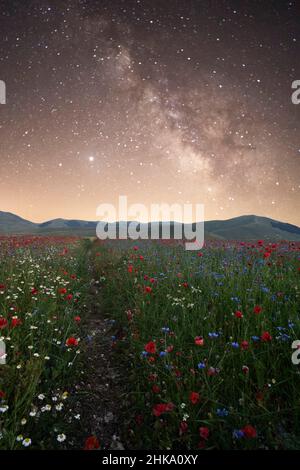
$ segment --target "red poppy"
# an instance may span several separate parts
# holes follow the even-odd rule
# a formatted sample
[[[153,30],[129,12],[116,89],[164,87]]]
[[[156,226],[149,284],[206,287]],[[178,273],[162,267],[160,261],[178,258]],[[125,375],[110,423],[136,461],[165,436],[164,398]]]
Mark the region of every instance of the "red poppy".
[[[146,286],[145,288],[145,292],[147,293],[151,293],[152,292],[152,288],[150,286]]]
[[[246,438],[255,438],[257,435],[256,429],[253,426],[248,424],[242,428],[242,432],[243,432]]]
[[[126,312],[127,318],[127,319],[129,322],[133,320],[133,312],[132,314],[131,310],[129,310]]]
[[[200,396],[198,392],[191,392],[189,396],[189,399],[192,404],[195,405],[200,401]]]
[[[4,399],[6,394],[5,393],[4,391],[0,390],[0,399]]]
[[[199,430],[200,437],[205,440],[207,440],[209,436],[210,432],[208,428],[206,427],[200,427]]]
[[[198,448],[201,449],[205,449],[206,445],[206,442],[203,440],[201,440],[198,444]]]
[[[8,323],[6,319],[4,317],[0,317],[0,330],[5,328],[6,326],[7,328]]]
[[[243,318],[243,316],[242,312],[238,310],[238,311],[235,312],[235,317],[238,318]]]
[[[181,435],[187,432],[188,428],[188,425],[186,421],[181,421],[179,428],[179,431],[180,435]]]
[[[185,283],[182,283],[182,287],[187,288],[188,287],[188,283],[187,282],[183,282]]]
[[[175,408],[174,407],[173,403],[166,403],[168,404],[163,403],[162,404],[158,404],[154,405],[153,410],[152,409],[154,416],[158,417],[162,414],[166,412],[171,411]]]
[[[151,354],[155,354],[156,352],[156,343],[152,341],[148,342],[145,346],[145,351]]]
[[[140,426],[143,422],[144,419],[142,415],[138,414],[140,415],[136,415],[135,417],[135,421],[138,426]]]
[[[214,376],[218,373],[217,369],[213,367],[209,367],[208,372],[207,370],[207,375],[210,376]]]
[[[72,294],[68,294],[66,297],[66,300],[72,300],[73,299],[73,295]]]
[[[65,295],[67,293],[67,289],[65,288],[61,288],[58,290],[59,294]]]
[[[100,448],[100,444],[98,440],[95,436],[91,436],[87,438],[85,442],[84,450],[93,450],[98,449]]]
[[[265,251],[264,256],[265,259],[270,257],[271,255],[271,253],[270,252],[266,252]]]
[[[261,336],[261,340],[264,342],[270,342],[272,339],[272,337],[268,331],[264,331],[266,332],[263,332]]]
[[[32,288],[31,290],[31,294],[34,295],[38,294],[38,290],[36,288]]]
[[[241,342],[241,346],[242,350],[247,350],[249,348],[249,344],[248,341],[245,340]]]
[[[194,340],[195,345],[199,346],[203,346],[204,345],[204,341],[203,337],[199,336],[196,336]]]
[[[22,320],[16,317],[14,317],[13,319],[12,317],[11,323],[11,327],[14,328],[21,325],[22,324]]]
[[[256,305],[253,310],[254,313],[256,314],[260,314],[262,310],[262,307],[258,305]]]
[[[157,377],[157,374],[150,374],[148,378],[149,381],[152,382],[156,381]]]
[[[76,323],[80,323],[81,321],[81,317],[80,316],[76,316],[75,315],[74,320]]]
[[[160,387],[159,386],[155,384],[155,385],[152,386],[152,389],[153,393],[159,393],[160,391]]]
[[[74,337],[69,337],[66,342],[66,346],[70,347],[75,346],[79,345],[78,344],[78,340]]]

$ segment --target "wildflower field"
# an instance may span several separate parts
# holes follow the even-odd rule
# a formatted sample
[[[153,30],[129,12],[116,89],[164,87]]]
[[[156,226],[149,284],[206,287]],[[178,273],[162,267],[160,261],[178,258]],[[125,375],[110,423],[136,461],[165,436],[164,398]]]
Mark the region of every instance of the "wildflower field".
[[[55,448],[66,440],[66,428],[71,426],[76,417],[66,404],[69,398],[68,387],[78,372],[77,364],[80,351],[80,339],[79,328],[81,305],[81,281],[76,274],[80,271],[80,259],[78,242],[72,239],[52,239],[51,238],[1,238],[0,245],[0,336],[6,345],[6,365],[0,366],[0,449],[15,449],[33,446],[37,448]]]
[[[199,252],[186,252],[180,243],[152,242],[103,242],[76,239],[26,238],[1,238],[0,267],[0,335],[6,346],[6,365],[0,366],[0,449],[35,448],[74,448],[82,431],[80,400],[74,391],[87,362],[85,344],[90,336],[86,321],[93,304],[94,316],[109,318],[109,348],[113,350],[115,364],[123,375],[124,389],[118,399],[123,403],[124,413],[118,424],[125,448],[142,449],[300,449],[300,426],[299,367],[292,363],[292,342],[300,338],[299,279],[299,243],[271,243],[260,241],[253,243],[211,241]],[[100,436],[94,433],[78,444],[79,448],[105,448]],[[95,283],[98,287],[92,295],[90,289]]]
[[[130,248],[126,251],[104,249],[96,259],[99,274],[107,277],[104,289],[105,309],[110,311],[126,330],[119,349],[121,357],[126,358],[130,372],[129,390],[132,398],[130,409],[132,419],[128,437],[137,448],[241,449],[268,448],[300,448],[300,423],[299,370],[291,361],[291,342],[300,337],[299,282],[299,244],[268,244],[260,241],[256,244],[211,242],[200,252],[187,252],[180,246],[151,243]]]

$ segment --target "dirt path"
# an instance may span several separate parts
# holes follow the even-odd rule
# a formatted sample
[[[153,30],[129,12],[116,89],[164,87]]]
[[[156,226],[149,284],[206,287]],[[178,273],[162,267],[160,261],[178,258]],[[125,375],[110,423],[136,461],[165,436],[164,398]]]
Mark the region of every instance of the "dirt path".
[[[124,405],[124,381],[126,381],[126,372],[122,366],[118,364],[112,338],[116,329],[113,320],[101,310],[101,289],[97,280],[92,280],[90,290],[89,314],[84,326],[86,337],[83,342],[82,352],[85,360],[82,380],[76,385],[76,401],[82,429],[76,447],[80,446],[79,442],[84,443],[86,438],[90,436],[96,436],[100,443],[101,449],[124,450],[120,435],[124,427],[124,421],[122,409]],[[95,273],[91,272],[91,279]]]
[[[122,385],[124,379],[116,366],[116,360],[112,346],[112,342],[111,337],[113,332],[110,320],[97,315],[98,318],[89,318],[87,328],[90,333],[87,344],[86,357],[87,361],[83,384],[85,394],[81,397],[82,417],[82,421],[87,436],[96,435],[101,444],[101,447],[112,449],[124,449],[120,439],[120,433],[122,421],[121,417],[122,413],[121,406],[122,401],[121,397],[123,392]]]

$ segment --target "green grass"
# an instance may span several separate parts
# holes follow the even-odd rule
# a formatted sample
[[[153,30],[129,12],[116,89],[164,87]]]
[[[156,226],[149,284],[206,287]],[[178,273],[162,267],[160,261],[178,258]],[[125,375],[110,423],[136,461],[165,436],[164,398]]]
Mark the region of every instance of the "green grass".
[[[1,411],[0,415],[1,449],[14,449],[21,448],[27,443],[23,439],[31,438],[31,446],[37,448],[52,448],[65,446],[66,442],[59,443],[56,437],[60,434],[68,435],[75,417],[68,404],[68,393],[72,384],[80,372],[80,325],[73,319],[84,311],[85,280],[78,276],[84,272],[82,251],[77,244],[65,247],[62,240],[46,241],[37,240],[14,242],[11,238],[1,242],[0,288],[0,318],[5,322],[0,331],[0,335],[6,344],[7,356],[7,364],[0,366],[0,388],[2,395]],[[69,337],[76,337],[79,346],[67,347],[66,342]]]
[[[185,252],[183,248],[152,243],[140,244],[137,252],[131,247],[124,250],[116,242],[114,248],[96,247],[95,268],[99,276],[105,276],[103,295],[106,308],[126,331],[126,339],[119,341],[119,354],[126,358],[131,371],[128,389],[132,402],[129,414],[132,429],[128,435],[132,446],[140,448],[216,448],[220,449],[277,448],[300,448],[299,402],[299,369],[291,363],[292,341],[300,337],[299,306],[299,247],[292,244],[274,245],[269,258],[263,256],[269,246],[215,243],[204,248],[202,258],[196,253]],[[257,437],[238,437],[234,431],[243,429],[249,424],[255,428]],[[156,404],[173,403],[173,409],[157,417],[153,413]],[[145,344],[155,342],[156,350],[154,354],[145,354]],[[200,393],[199,403],[191,404],[190,392]],[[203,427],[208,428],[209,438],[203,439],[198,431]],[[194,339],[198,336],[204,337],[204,346],[197,346]],[[268,332],[273,338],[269,341],[262,341],[263,332]],[[261,306],[262,312],[256,315],[253,310],[256,305]],[[239,310],[244,318],[237,318],[234,313]],[[249,346],[243,351],[242,341],[247,341]],[[210,338],[209,333],[217,333],[218,337]],[[206,367],[199,370],[198,363],[203,363]],[[146,293],[146,286],[151,287],[151,291]]]
[[[73,240],[22,237],[0,239],[0,335],[7,347],[7,364],[0,367],[0,449],[23,449],[30,438],[32,448],[42,449],[65,448],[76,442],[79,423],[73,405],[73,387],[80,378],[84,362],[84,329],[75,319],[78,315],[84,319],[93,302],[102,303],[100,314],[111,317],[115,324],[116,335],[111,339],[116,351],[115,358],[124,374],[124,393],[128,419],[120,424],[127,447],[149,449],[256,449],[300,449],[300,431],[299,368],[291,363],[292,342],[300,337],[299,298],[299,244],[283,243],[272,245],[260,243],[251,244],[211,242],[202,250],[201,256],[196,252],[186,252],[182,246],[157,242],[138,243],[138,248],[129,242],[100,243],[92,240]],[[97,283],[101,297],[91,300],[92,277]],[[68,338],[74,338],[79,344],[67,345]],[[258,314],[253,311],[256,305],[262,309]]]

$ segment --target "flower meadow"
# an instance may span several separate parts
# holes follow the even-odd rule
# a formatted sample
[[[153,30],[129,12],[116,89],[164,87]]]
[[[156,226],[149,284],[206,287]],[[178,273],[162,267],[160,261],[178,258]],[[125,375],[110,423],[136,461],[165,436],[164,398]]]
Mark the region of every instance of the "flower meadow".
[[[208,242],[201,252],[186,252],[182,246],[169,243],[144,243],[122,249],[112,245],[110,249],[104,246],[95,248],[95,264],[98,275],[106,278],[103,294],[105,309],[111,312],[117,322],[123,329],[123,334],[112,338],[121,363],[129,369],[127,386],[130,402],[128,417],[130,423],[126,431],[127,438],[133,448],[160,449],[300,449],[300,426],[299,369],[291,363],[292,342],[300,337],[299,280],[299,243],[269,243],[261,240],[255,243],[225,242]]]
[[[115,364],[123,376],[124,392],[118,399],[123,402],[124,413],[119,423],[119,431],[126,448],[137,449],[300,449],[300,427],[299,368],[291,363],[292,342],[300,337],[299,280],[300,243],[271,243],[261,240],[254,243],[209,241],[200,252],[187,252],[180,242],[105,242],[58,237],[1,237],[0,242],[0,338],[6,345],[6,365],[0,365],[0,449],[54,449],[77,448],[91,450],[104,448],[99,436],[92,434],[82,439],[80,397],[74,392],[87,362],[85,340],[91,337],[87,319],[90,314],[109,319],[109,344],[113,351]],[[98,286],[91,296],[90,288],[94,283]]]
[[[6,345],[6,365],[0,366],[0,449],[51,448],[61,448],[69,437],[68,432],[79,418],[69,405],[70,387],[80,368],[78,364],[80,360],[80,327],[83,285],[77,273],[80,272],[80,257],[77,239],[24,237],[9,238],[1,237],[0,242],[0,338]]]

